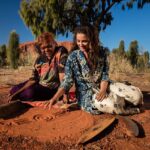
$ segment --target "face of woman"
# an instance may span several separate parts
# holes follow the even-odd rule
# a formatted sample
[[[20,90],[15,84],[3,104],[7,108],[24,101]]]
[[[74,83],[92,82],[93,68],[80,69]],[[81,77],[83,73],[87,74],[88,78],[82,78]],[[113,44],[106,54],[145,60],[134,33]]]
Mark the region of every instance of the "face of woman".
[[[52,56],[54,52],[54,48],[55,49],[51,44],[45,44],[41,45],[42,52],[43,50],[45,54],[48,59],[50,59]]]
[[[90,43],[89,39],[85,34],[81,33],[77,33],[76,37],[76,41],[78,46],[80,50],[85,51],[87,51],[89,49],[89,45]]]

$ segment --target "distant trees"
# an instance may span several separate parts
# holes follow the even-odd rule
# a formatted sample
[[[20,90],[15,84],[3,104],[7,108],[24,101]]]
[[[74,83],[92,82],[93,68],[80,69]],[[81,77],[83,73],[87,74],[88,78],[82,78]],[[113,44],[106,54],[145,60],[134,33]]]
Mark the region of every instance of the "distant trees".
[[[138,59],[139,54],[139,50],[138,41],[134,40],[136,41],[131,41],[130,45],[129,46],[128,55],[127,56],[130,62],[133,67],[136,67]]]
[[[126,56],[125,51],[125,45],[124,40],[121,40],[119,44],[118,53],[120,56],[125,57]]]
[[[111,13],[112,9],[115,5],[120,5],[123,11],[126,7],[130,9],[134,6],[132,5],[137,5],[138,8],[143,8],[143,7],[146,3],[150,3],[150,0],[22,0],[21,3],[19,12],[21,17],[24,22],[31,30],[34,35],[37,36],[43,32],[45,31],[49,31],[51,32],[55,35],[59,34],[66,35],[69,33],[67,32],[73,32],[75,27],[78,25],[90,25],[95,27],[95,30],[98,36],[101,30],[105,30],[108,25],[111,25],[111,23],[113,19],[112,12]]]
[[[16,69],[18,66],[19,52],[19,35],[14,31],[13,30],[10,34],[8,45],[7,52],[7,59],[10,66],[12,68]]]
[[[144,63],[147,67],[150,60],[150,55],[148,51],[145,51],[143,55],[143,56]]]
[[[123,57],[123,59],[126,55],[125,49],[125,45],[124,40],[121,40],[119,44],[119,47],[118,48],[114,48],[112,51],[112,53],[116,54],[118,58],[119,57]]]
[[[141,71],[142,70],[146,68],[149,68],[150,58],[149,57],[149,53],[150,52],[146,51],[144,53],[138,56],[137,65],[137,69],[138,67]]]
[[[137,64],[138,69],[141,70],[145,69],[146,64],[144,62],[143,55],[139,55],[138,57]]]
[[[123,40],[121,40],[119,44],[119,47],[112,50],[112,54],[114,55],[115,59],[116,60],[118,64],[123,60],[120,59],[125,59],[126,63],[128,61],[132,66],[134,68],[139,70],[143,70],[149,67],[150,59],[150,55],[148,51],[141,52],[139,48],[139,45],[137,40],[132,41],[130,42],[128,50],[125,50],[125,44]]]
[[[6,65],[6,45],[4,44],[0,46],[0,66],[2,66]]]

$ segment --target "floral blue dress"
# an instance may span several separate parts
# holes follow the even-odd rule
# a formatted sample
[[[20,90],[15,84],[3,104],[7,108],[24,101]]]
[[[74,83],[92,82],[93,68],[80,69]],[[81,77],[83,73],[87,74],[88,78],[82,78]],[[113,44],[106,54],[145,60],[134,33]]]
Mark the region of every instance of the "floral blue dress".
[[[100,86],[100,82],[103,80],[109,80],[108,76],[108,72],[109,68],[107,58],[105,54],[103,55],[100,54],[100,57],[99,62],[96,69],[92,75],[91,76],[91,71],[89,67],[88,63],[84,54],[81,50],[76,50],[72,52],[68,57],[65,68],[65,77],[63,81],[60,86],[64,88],[66,92],[72,87],[73,83],[75,83],[76,91],[76,97],[78,101],[79,106],[84,110],[93,114],[99,114],[99,112],[98,111],[93,109],[91,101],[92,99],[93,92],[92,88],[99,88]]]

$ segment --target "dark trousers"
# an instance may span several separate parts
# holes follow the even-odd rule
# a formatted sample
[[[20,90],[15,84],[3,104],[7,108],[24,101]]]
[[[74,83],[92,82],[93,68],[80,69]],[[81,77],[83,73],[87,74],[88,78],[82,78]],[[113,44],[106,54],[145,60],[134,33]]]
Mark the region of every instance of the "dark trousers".
[[[53,97],[53,96],[57,91],[57,89],[51,89],[47,87],[40,85],[38,82],[34,84],[29,87],[20,93],[15,96],[15,99],[19,99],[23,101],[37,101],[48,100]],[[10,94],[13,94],[14,93],[25,85],[27,81],[24,82],[19,84],[11,88],[13,89],[10,90]]]

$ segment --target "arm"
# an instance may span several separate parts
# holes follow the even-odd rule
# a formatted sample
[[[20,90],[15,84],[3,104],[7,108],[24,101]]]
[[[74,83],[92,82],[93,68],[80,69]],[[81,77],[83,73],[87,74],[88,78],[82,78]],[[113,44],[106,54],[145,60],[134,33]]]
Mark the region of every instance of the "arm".
[[[64,95],[63,99],[65,96],[67,97],[65,93],[65,89],[62,87],[63,88],[59,88],[55,95],[48,101],[45,103],[45,108],[47,108],[51,109],[52,105],[63,95]],[[63,73],[59,73],[59,78],[61,83],[62,82],[65,74]]]
[[[97,100],[100,101],[107,97],[107,91],[106,93],[108,85],[108,81],[101,81],[100,86],[100,90],[96,97]]]
[[[103,68],[102,77],[100,85],[100,90],[98,94],[97,95],[96,99],[100,101],[101,100],[102,100],[107,97],[107,92],[106,92],[108,87],[109,79],[109,65],[108,60],[106,54],[104,56],[104,64]]]
[[[59,88],[55,95],[54,95],[49,101],[45,102],[44,106],[45,104],[45,108],[51,109],[52,105],[65,93],[65,89],[62,87],[63,88]]]
[[[9,95],[9,99],[8,100],[9,102],[15,99],[16,96],[31,86],[37,82],[34,80],[28,80],[22,88],[21,88],[11,95]]]
[[[61,47],[61,51],[59,60],[58,61],[59,78],[61,84],[64,78],[65,74],[65,72],[64,74],[65,70],[65,67],[68,55],[68,53],[67,49],[66,49],[63,47]],[[68,103],[68,99],[67,94],[64,93],[63,96],[63,102]]]
[[[68,103],[68,99],[67,94],[63,93],[63,101],[66,103]],[[59,78],[61,83],[62,82],[64,78],[65,74],[63,73],[59,73]]]

